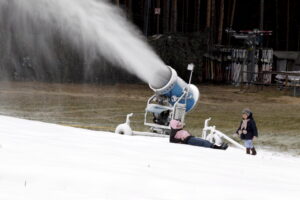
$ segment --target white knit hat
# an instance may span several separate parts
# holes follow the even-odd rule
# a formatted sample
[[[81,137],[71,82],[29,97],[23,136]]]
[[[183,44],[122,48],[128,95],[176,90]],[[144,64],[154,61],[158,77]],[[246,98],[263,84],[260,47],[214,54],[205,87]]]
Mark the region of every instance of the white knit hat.
[[[242,114],[247,114],[245,115],[250,116],[251,112],[252,113],[250,109],[246,108],[244,110],[243,108]]]

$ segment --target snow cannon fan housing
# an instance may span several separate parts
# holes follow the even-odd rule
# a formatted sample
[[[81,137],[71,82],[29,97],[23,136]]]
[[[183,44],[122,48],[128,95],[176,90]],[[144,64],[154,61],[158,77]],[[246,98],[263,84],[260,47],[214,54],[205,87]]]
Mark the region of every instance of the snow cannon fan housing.
[[[200,94],[199,90],[196,86],[192,84],[188,84],[179,77],[178,77],[177,73],[173,68],[169,67],[171,74],[171,75],[170,79],[166,85],[160,88],[156,88],[152,87],[149,83],[149,87],[158,95],[162,95],[167,97],[169,102],[173,107],[176,102],[180,104],[185,104],[185,112],[188,112],[192,110],[195,106],[199,98]],[[186,90],[188,92],[187,96],[182,98],[182,94],[183,95]]]

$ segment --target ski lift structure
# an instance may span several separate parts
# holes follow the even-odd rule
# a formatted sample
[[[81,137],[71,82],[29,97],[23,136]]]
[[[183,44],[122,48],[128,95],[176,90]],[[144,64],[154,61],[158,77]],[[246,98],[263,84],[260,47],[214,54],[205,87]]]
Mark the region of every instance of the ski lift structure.
[[[256,51],[258,47],[262,46],[264,37],[271,36],[273,32],[269,30],[261,30],[257,29],[249,30],[243,30],[237,31],[230,28],[225,29],[225,31],[229,36],[234,38],[238,40],[244,41],[244,43],[247,48],[246,54],[244,58],[242,66],[246,65],[247,60],[249,60],[249,62],[247,65],[247,69],[245,70],[241,70],[239,76],[241,80],[241,88],[244,82],[250,84],[254,83],[256,81],[257,77],[256,77],[258,73],[256,72],[255,67],[258,61],[257,51]],[[273,52],[273,50],[269,51],[264,50],[263,54],[267,52],[272,54],[266,57],[270,57],[269,61],[267,62],[269,66],[270,65],[271,59]],[[244,79],[244,75],[246,76],[245,81]]]

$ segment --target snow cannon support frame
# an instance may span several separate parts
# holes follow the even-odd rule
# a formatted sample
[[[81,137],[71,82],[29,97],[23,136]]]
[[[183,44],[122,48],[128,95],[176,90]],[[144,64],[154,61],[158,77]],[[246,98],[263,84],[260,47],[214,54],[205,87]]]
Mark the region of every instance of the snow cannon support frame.
[[[178,78],[176,71],[170,67],[171,75],[169,82],[164,86],[160,88],[153,88],[150,84],[149,87],[156,93],[148,99],[147,104],[145,109],[144,122],[144,126],[149,126],[151,131],[160,134],[168,135],[170,133],[170,129],[169,122],[173,119],[179,120],[184,124],[186,113],[194,108],[199,98],[200,94],[198,89],[195,85],[191,84],[191,81],[194,68],[194,64],[189,64],[187,68],[190,72],[189,83],[184,82],[179,76]],[[152,118],[152,121],[150,122],[149,118]]]

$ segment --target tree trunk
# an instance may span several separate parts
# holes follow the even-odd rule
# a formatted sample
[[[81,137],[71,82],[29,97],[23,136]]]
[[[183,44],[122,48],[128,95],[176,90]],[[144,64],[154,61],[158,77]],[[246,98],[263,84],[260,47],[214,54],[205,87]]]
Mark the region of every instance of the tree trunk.
[[[120,5],[120,0],[115,0],[115,4],[119,7]]]
[[[215,12],[216,4],[216,0],[211,0],[211,43],[214,44],[216,37],[215,39],[216,35],[216,17]]]
[[[151,2],[150,0],[145,0],[144,3],[145,1],[144,6],[144,32],[145,36],[148,36],[149,22],[149,16],[150,12]]]
[[[185,4],[185,2],[183,1],[181,1],[181,6],[182,14],[180,22],[181,20],[181,32],[184,32],[184,27],[185,29],[184,25],[185,27],[184,23],[186,18],[185,19],[186,15],[185,17],[186,12],[185,7],[186,9]]]
[[[286,50],[290,49],[289,48],[289,31],[290,25],[289,27],[290,19],[290,0],[287,0],[287,18],[286,25],[287,23],[286,38]]]
[[[276,36],[275,41],[275,48],[278,49],[279,49],[279,13],[278,0],[276,0],[275,3],[275,24],[276,22],[275,29],[275,38]]]
[[[177,7],[177,0],[173,0],[172,9],[172,16],[171,21],[172,19],[171,26],[171,31],[173,32],[177,32],[177,14],[178,16]]]
[[[126,1],[127,11],[127,17],[131,19],[132,17],[132,0],[128,0]]]
[[[212,0],[207,0],[207,8],[206,23],[206,28],[210,28],[211,26],[211,5],[212,1],[211,3]]]
[[[233,0],[232,12],[231,13],[230,27],[231,29],[233,26],[234,18],[235,14],[236,2],[236,0]]]
[[[166,33],[170,31],[169,25],[170,7],[170,0],[164,0],[163,3],[164,3],[163,8],[164,8],[163,13],[163,33]]]
[[[182,1],[182,5],[184,9],[185,7],[183,14],[182,26],[182,30],[183,32],[187,32],[189,29],[188,20],[189,22],[189,1]]]
[[[260,27],[259,25],[261,31],[262,30],[264,29],[264,0],[259,0],[261,1],[260,4]]]
[[[158,14],[156,14],[157,21],[156,24],[157,22],[156,26],[157,24],[156,31],[158,35],[159,33],[160,19],[160,13]],[[161,7],[160,4],[160,0],[156,0],[156,8],[160,8]]]
[[[198,32],[200,31],[200,12],[201,4],[201,0],[196,0],[195,5],[196,3],[195,8],[195,31]]]
[[[224,15],[224,0],[221,0],[220,3],[220,18],[219,23],[218,38],[218,44],[221,44],[222,42],[223,29]]]

